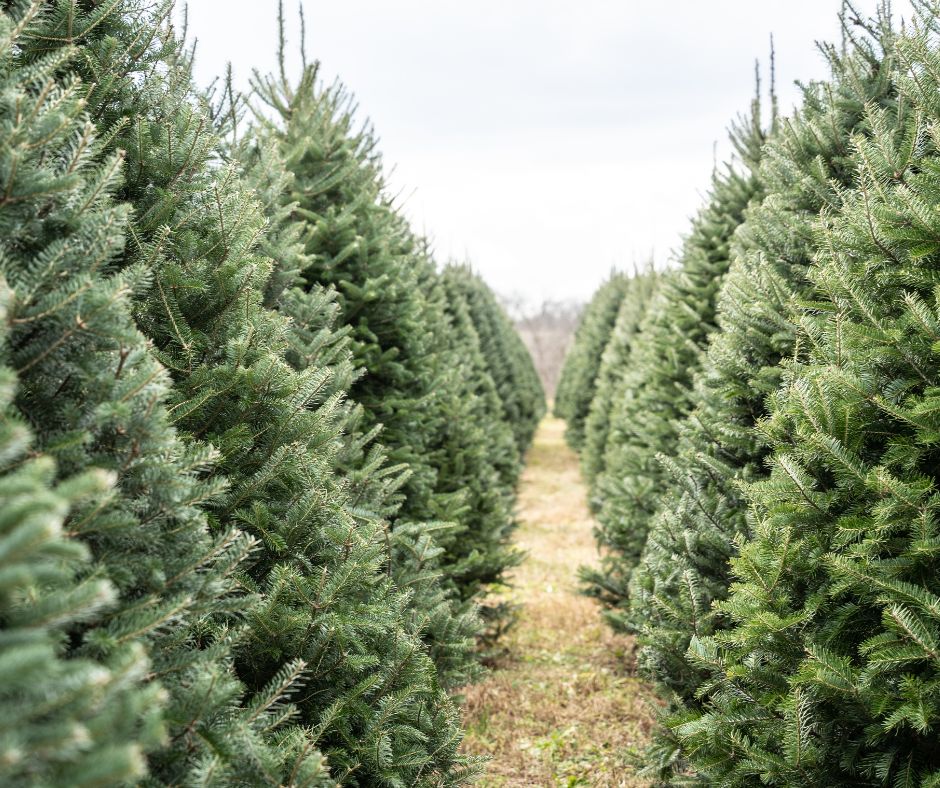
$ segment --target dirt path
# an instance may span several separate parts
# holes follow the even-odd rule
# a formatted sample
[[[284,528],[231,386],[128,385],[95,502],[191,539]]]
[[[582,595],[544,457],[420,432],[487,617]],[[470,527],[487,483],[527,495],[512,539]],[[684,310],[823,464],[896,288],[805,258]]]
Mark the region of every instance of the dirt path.
[[[630,749],[644,745],[651,720],[644,684],[626,672],[631,646],[629,638],[614,635],[600,620],[595,602],[576,593],[577,567],[597,561],[591,523],[577,458],[563,440],[564,422],[548,417],[541,425],[527,459],[519,494],[520,527],[516,540],[529,556],[513,575],[514,589],[506,596],[524,606],[519,621],[504,639],[508,652],[485,681],[468,689],[466,705],[467,751],[493,757],[481,786],[506,788],[520,786],[590,786],[599,788],[645,785],[631,775],[625,758]]]

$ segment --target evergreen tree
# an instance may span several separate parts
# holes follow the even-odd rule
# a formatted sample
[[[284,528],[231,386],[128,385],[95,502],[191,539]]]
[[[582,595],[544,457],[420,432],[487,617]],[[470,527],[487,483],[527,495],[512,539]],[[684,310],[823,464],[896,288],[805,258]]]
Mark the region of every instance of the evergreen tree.
[[[290,323],[262,305],[273,263],[257,251],[265,220],[259,204],[245,191],[235,167],[211,165],[220,152],[209,118],[191,90],[188,64],[171,33],[161,26],[161,14],[129,0],[89,9],[72,3],[50,9],[34,39],[40,49],[70,38],[82,46],[81,70],[97,78],[85,98],[98,126],[110,131],[102,156],[118,148],[127,151],[126,182],[118,194],[133,205],[132,242],[120,263],[125,272],[142,260],[153,270],[153,286],[137,300],[138,322],[173,379],[171,414],[192,447],[207,441],[219,447],[220,461],[210,478],[227,478],[228,490],[207,504],[213,528],[223,533],[234,527],[257,538],[261,547],[238,581],[258,598],[237,641],[236,668],[251,694],[239,707],[229,702],[227,714],[249,729],[259,729],[288,768],[277,776],[261,761],[238,780],[307,783],[321,779],[316,745],[328,756],[334,778],[346,784],[454,784],[467,778],[466,759],[456,753],[460,735],[455,707],[439,684],[429,653],[410,628],[408,597],[390,580],[387,540],[378,522],[350,511],[332,466],[343,442],[335,439],[344,414],[337,397],[328,397],[330,370],[319,366],[299,372],[286,362]],[[216,762],[240,756],[244,744],[236,735],[211,740]],[[180,760],[169,758],[162,767],[169,781],[185,779]],[[175,741],[205,735],[187,716]],[[214,762],[210,771],[201,764],[195,779],[234,782],[234,776],[217,777]],[[200,691],[190,687],[191,711],[202,713]],[[294,706],[284,702],[284,695],[303,686]]]
[[[133,733],[148,704],[159,700],[154,692],[139,689],[149,666],[140,649],[131,650],[121,659],[106,665],[89,659],[70,658],[62,648],[66,630],[97,618],[101,610],[114,603],[115,591],[108,582],[87,572],[88,554],[80,543],[64,536],[63,523],[72,502],[106,493],[109,479],[105,473],[91,473],[54,485],[55,466],[48,457],[22,462],[30,435],[9,406],[15,377],[7,367],[3,371],[4,413],[0,449],[7,470],[0,478],[0,546],[0,613],[3,623],[0,640],[0,775],[3,785],[89,785],[115,784],[140,777],[145,769],[139,740]]]
[[[608,619],[617,627],[627,626],[624,617],[630,578],[642,552],[650,524],[667,479],[658,455],[673,456],[678,444],[677,424],[690,410],[693,374],[700,364],[701,355],[715,329],[715,302],[720,283],[729,266],[732,238],[749,203],[760,194],[755,171],[764,137],[760,124],[760,104],[755,98],[750,118],[733,131],[732,138],[741,161],[714,174],[708,201],[693,222],[692,228],[684,243],[678,270],[664,277],[639,328],[642,341],[633,345],[620,392],[615,395],[605,454],[605,470],[596,487],[600,498],[598,542],[605,551],[601,569],[583,573],[590,593],[600,598],[610,609]]]
[[[696,377],[692,412],[680,430],[679,450],[668,466],[673,478],[652,529],[631,592],[631,623],[641,634],[641,666],[673,704],[668,725],[679,725],[698,704],[697,690],[705,677],[686,653],[692,637],[710,635],[727,622],[712,606],[727,596],[730,579],[729,559],[734,553],[737,539],[748,531],[740,483],[766,477],[766,437],[753,428],[766,413],[765,398],[780,385],[780,360],[794,356],[796,328],[790,318],[795,304],[812,296],[807,271],[817,247],[812,229],[821,208],[837,209],[840,198],[838,184],[851,180],[850,135],[863,130],[865,105],[893,106],[894,59],[883,54],[893,40],[889,20],[885,15],[870,24],[873,36],[843,16],[850,49],[822,46],[831,68],[831,79],[803,86],[803,105],[773,136],[764,151],[759,175],[767,196],[749,210],[737,236],[737,251],[718,298],[717,322],[719,326]],[[650,764],[668,771],[684,768],[672,738],[665,731]]]
[[[295,205],[291,215],[307,221],[304,252],[310,262],[301,272],[302,290],[326,286],[337,288],[340,319],[350,327],[354,362],[363,367],[349,394],[363,406],[364,428],[381,425],[380,438],[393,460],[409,470],[401,489],[403,500],[392,530],[401,531],[399,524],[431,519],[455,523],[456,529],[436,528],[443,548],[442,571],[465,602],[478,597],[518,560],[507,544],[512,525],[510,494],[500,488],[498,474],[511,468],[502,454],[503,425],[486,420],[486,404],[475,390],[473,355],[461,355],[459,328],[446,314],[446,296],[430,256],[386,198],[380,159],[369,127],[355,131],[352,109],[343,87],[324,88],[317,83],[317,65],[306,66],[297,85],[291,87],[284,74],[254,80],[258,96],[277,113],[273,122],[257,112],[262,143],[275,143],[282,151],[295,180],[283,199]]]
[[[447,300],[446,310],[462,341],[463,355],[471,366],[465,379],[472,384],[474,392],[481,400],[479,417],[489,425],[489,455],[499,475],[499,484],[510,500],[514,499],[516,485],[522,466],[512,426],[508,421],[503,403],[483,352],[481,339],[470,309],[470,297],[474,290],[483,284],[467,265],[449,264],[443,271],[441,277]]]
[[[267,110],[256,112],[262,144],[278,147],[293,178],[290,192],[283,194],[283,202],[295,204],[293,219],[305,221],[304,251],[310,264],[300,272],[302,289],[325,287],[336,290],[340,322],[350,328],[350,347],[355,368],[362,370],[349,395],[363,407],[364,430],[381,424],[381,439],[392,463],[406,465],[410,472],[402,488],[401,517],[413,520],[450,520],[456,505],[451,496],[435,495],[437,473],[430,460],[431,446],[443,428],[437,397],[435,329],[441,330],[428,303],[419,242],[387,199],[376,141],[369,126],[357,127],[351,98],[341,84],[326,88],[318,83],[318,64],[305,65],[297,84],[292,86],[283,72],[270,77],[254,76],[255,94]]]
[[[753,521],[733,565],[737,581],[721,609],[733,626],[711,638],[694,639],[691,647],[700,666],[711,669],[706,710],[677,729],[695,764],[708,779],[730,785],[768,784],[887,785],[936,785],[940,779],[937,737],[940,712],[936,642],[940,636],[936,457],[937,335],[937,265],[940,258],[935,205],[940,194],[940,150],[936,141],[940,115],[936,8],[924,5],[916,34],[901,38],[893,52],[900,62],[899,93],[900,122],[892,109],[869,105],[865,123],[871,135],[857,134],[851,142],[858,173],[838,212],[825,213],[818,224],[816,263],[808,271],[816,297],[798,312],[804,355],[785,365],[782,387],[771,399],[768,419],[760,425],[774,449],[770,478],[746,485]]]
[[[545,411],[544,392],[532,359],[521,338],[493,293],[481,278],[466,267],[460,282],[470,316],[479,338],[482,355],[503,406],[504,418],[513,431],[520,459],[530,444],[536,428]]]
[[[142,684],[138,710],[110,710],[111,722],[88,730],[88,741],[63,748],[60,758],[77,751],[100,752],[107,744],[116,756],[137,746],[147,752],[154,781],[182,774],[217,785],[233,772],[262,783],[282,769],[297,769],[301,776],[320,772],[315,752],[288,766],[264,739],[278,718],[259,706],[254,717],[234,715],[231,708],[242,692],[231,666],[230,614],[245,608],[234,574],[252,542],[229,527],[211,537],[201,509],[222,492],[224,481],[201,478],[214,456],[210,446],[184,444],[174,430],[167,406],[173,401],[167,378],[133,320],[132,297],[143,294],[151,271],[144,260],[118,270],[128,212],[111,198],[120,181],[122,156],[95,139],[95,129],[79,114],[89,91],[67,72],[84,64],[84,31],[104,21],[113,9],[94,9],[86,16],[73,7],[33,4],[15,26],[16,45],[4,50],[13,84],[4,94],[3,165],[7,196],[0,208],[3,272],[13,291],[3,352],[20,379],[15,407],[34,427],[36,448],[54,458],[62,477],[97,469],[113,473],[117,480],[112,493],[76,502],[66,526],[70,535],[91,549],[96,580],[109,579],[116,590],[114,603],[68,631],[66,657],[93,661]],[[104,781],[115,764],[107,757],[93,767]],[[228,753],[208,743],[214,738],[228,743]],[[149,670],[141,661],[149,653]]]
[[[629,367],[630,352],[634,344],[640,340],[638,333],[649,303],[659,282],[659,275],[650,267],[642,272],[636,272],[628,281],[612,330],[601,355],[595,387],[584,426],[584,443],[581,455],[583,473],[590,487],[592,507],[598,504],[594,495],[595,481],[604,470],[605,452],[612,413],[618,393],[622,390],[624,376]]]
[[[472,438],[454,436],[457,440],[466,442],[467,452],[451,451],[441,459],[459,466],[450,471],[441,467],[441,478],[452,479],[451,484],[462,483],[470,496],[465,503],[477,515],[490,510],[499,514],[494,521],[501,524],[500,533],[493,544],[505,544],[505,539],[513,526],[511,511],[515,496],[514,485],[521,467],[515,453],[512,430],[504,419],[495,384],[487,369],[480,346],[479,338],[464,298],[453,286],[453,266],[436,276],[433,293],[435,300],[444,313],[447,330],[442,335],[446,343],[441,354],[441,365],[455,376],[452,399],[446,410],[452,421],[466,421],[462,426]],[[475,538],[471,528],[470,539]]]
[[[25,459],[32,438],[12,403],[17,377],[9,367],[0,368],[0,462],[0,622],[0,781],[6,785],[90,785],[115,784],[140,777],[144,771],[141,739],[134,733],[149,704],[160,703],[155,688],[141,687],[149,665],[139,645],[107,663],[72,657],[64,646],[68,631],[99,618],[103,610],[115,604],[116,591],[106,579],[90,571],[88,549],[81,543],[66,536],[63,526],[71,506],[106,495],[112,479],[104,471],[91,471],[55,485],[55,464],[48,456]],[[26,94],[12,87],[9,56],[0,61],[0,79],[6,99],[16,97],[27,107]],[[6,43],[16,43],[16,20],[0,12],[0,35]],[[3,324],[6,331],[9,302],[13,296],[3,283]],[[0,122],[9,131],[5,103]],[[51,76],[42,69],[35,75],[45,81]]]
[[[573,340],[567,353],[555,397],[554,414],[566,421],[565,437],[570,446],[577,451],[581,451],[585,438],[585,424],[596,392],[602,356],[610,338],[622,304],[630,286],[630,279],[623,273],[613,273],[597,290],[584,310]]]
[[[507,569],[518,564],[522,556],[509,542],[516,524],[512,514],[519,464],[512,430],[506,422],[496,387],[482,355],[479,338],[469,312],[462,280],[470,274],[465,267],[448,266],[439,279],[450,329],[445,335],[450,343],[442,362],[457,376],[460,385],[448,410],[452,421],[461,424],[454,437],[454,442],[463,442],[464,448],[448,446],[440,476],[464,488],[466,513],[462,518],[464,529],[456,533],[453,545],[447,551],[457,559],[451,571],[462,588],[478,593],[502,583]],[[504,617],[508,611],[505,606],[485,606],[484,612],[490,621]]]
[[[233,154],[246,169],[246,178],[262,201],[269,222],[262,248],[276,265],[267,283],[266,301],[291,319],[286,360],[297,370],[308,372],[318,368],[328,373],[324,396],[343,401],[337,405],[336,425],[339,450],[333,453],[332,471],[342,477],[350,511],[380,523],[389,545],[393,580],[409,595],[408,615],[411,630],[425,639],[443,686],[456,687],[468,683],[478,672],[476,640],[482,630],[474,598],[463,600],[448,570],[448,555],[441,543],[454,540],[455,524],[441,522],[425,523],[405,522],[395,519],[403,501],[401,489],[410,474],[407,464],[390,465],[385,448],[375,440],[382,425],[366,430],[364,409],[347,395],[361,371],[353,367],[348,326],[337,327],[340,310],[335,291],[316,286],[304,288],[299,274],[312,263],[304,248],[305,223],[293,220],[294,203],[284,203],[283,195],[290,191],[293,180],[277,150],[252,134],[241,140]]]
[[[516,485],[522,470],[522,459],[517,441],[519,433],[507,416],[507,407],[493,373],[498,371],[521,382],[528,370],[528,364],[523,360],[520,368],[513,370],[509,363],[500,364],[500,356],[487,357],[483,337],[488,337],[487,347],[493,355],[502,346],[491,337],[492,323],[488,321],[486,305],[499,309],[496,299],[486,284],[465,264],[452,263],[444,269],[442,277],[447,294],[448,312],[466,339],[475,371],[473,375],[478,395],[483,399],[487,422],[496,425],[490,445],[491,458],[499,471],[500,482],[507,495],[514,497]],[[503,381],[503,389],[507,388],[506,377]],[[506,318],[503,329],[510,323]]]

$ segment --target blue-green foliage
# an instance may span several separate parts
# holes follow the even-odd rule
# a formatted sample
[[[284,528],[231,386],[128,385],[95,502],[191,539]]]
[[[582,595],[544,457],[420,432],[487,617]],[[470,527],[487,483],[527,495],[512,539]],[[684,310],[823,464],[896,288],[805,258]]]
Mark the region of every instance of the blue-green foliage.
[[[750,785],[925,786],[940,784],[937,740],[940,677],[935,652],[940,633],[936,507],[936,388],[939,379],[936,203],[940,194],[940,57],[938,7],[925,1],[899,34],[886,5],[871,20],[845,7],[842,46],[822,46],[832,75],[804,86],[796,115],[776,125],[755,157],[753,199],[739,201],[736,226],[697,219],[685,248],[710,249],[722,258],[684,258],[682,268],[668,275],[628,343],[615,395],[596,399],[589,420],[608,425],[605,463],[584,462],[589,476],[602,471],[595,492],[601,515],[600,541],[608,548],[602,570],[592,575],[595,592],[611,605],[613,622],[639,634],[641,668],[668,703],[668,715],[644,759],[646,774],[664,785]],[[604,363],[618,356],[609,344]]]
[[[767,476],[768,436],[754,427],[766,413],[765,399],[781,384],[781,361],[796,353],[797,328],[790,315],[794,304],[811,296],[813,284],[806,277],[817,247],[812,228],[821,209],[838,210],[841,198],[839,186],[850,182],[854,171],[849,157],[851,133],[867,129],[864,106],[877,105],[889,110],[894,106],[893,78],[896,61],[890,54],[893,37],[888,19],[882,18],[872,28],[878,35],[857,38],[852,50],[825,49],[831,68],[831,79],[804,86],[802,107],[776,132],[763,153],[760,175],[767,196],[749,210],[738,234],[738,250],[719,293],[717,318],[720,329],[712,341],[696,379],[692,412],[681,427],[679,449],[667,464],[673,482],[664,495],[633,584],[630,618],[642,638],[641,664],[672,702],[668,723],[673,726],[683,723],[690,709],[700,708],[698,690],[705,676],[687,650],[692,638],[710,635],[730,623],[713,605],[727,596],[731,578],[729,558],[735,554],[738,540],[749,531],[741,485]],[[658,745],[654,763],[672,770],[686,768],[673,735],[668,730]]]
[[[708,202],[697,215],[682,250],[678,268],[664,274],[635,331],[640,339],[631,343],[624,372],[609,400],[611,405],[602,472],[596,479],[594,497],[598,511],[597,541],[605,550],[601,569],[584,573],[589,592],[601,599],[609,609],[608,618],[617,626],[627,627],[630,578],[639,561],[661,496],[669,482],[659,455],[672,456],[678,444],[678,425],[691,408],[694,374],[700,365],[703,351],[715,330],[715,303],[720,284],[730,264],[733,237],[749,204],[759,195],[760,186],[754,171],[759,160],[764,134],[761,128],[759,103],[755,100],[750,119],[732,134],[740,157],[735,164],[714,173]]]
[[[422,245],[382,195],[372,162],[355,154],[337,174],[350,201],[336,230],[367,200],[371,247],[386,267],[372,280],[313,281],[328,248],[310,244],[312,227],[295,196],[296,163],[274,146],[247,151],[260,132],[232,145],[219,141],[220,119],[192,87],[189,58],[168,23],[170,6],[133,0],[36,2],[0,14],[0,177],[0,256],[3,303],[0,560],[0,779],[12,785],[102,785],[136,781],[156,785],[458,785],[470,780],[478,765],[458,751],[462,734],[452,688],[475,675],[479,599],[517,557],[507,544],[518,455],[492,379],[485,377],[479,337],[460,303],[453,302]],[[355,316],[379,293],[398,293],[370,323]],[[384,320],[400,342],[383,348],[373,340]],[[313,140],[348,142],[345,130]]]
[[[582,450],[585,440],[586,423],[593,400],[597,394],[599,374],[604,350],[608,344],[630,284],[629,277],[620,273],[612,273],[609,279],[601,285],[583,311],[558,382],[553,408],[554,414],[566,421],[566,440],[577,451]]]

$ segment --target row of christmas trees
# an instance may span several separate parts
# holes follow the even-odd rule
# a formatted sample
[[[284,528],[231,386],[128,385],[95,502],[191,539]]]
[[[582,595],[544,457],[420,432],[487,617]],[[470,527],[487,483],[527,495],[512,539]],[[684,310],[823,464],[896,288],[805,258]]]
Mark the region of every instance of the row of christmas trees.
[[[802,101],[792,116],[761,127],[757,108],[733,133],[739,155],[713,178],[707,202],[693,222],[674,270],[611,277],[584,314],[558,393],[556,410],[568,420],[570,442],[580,450],[599,523],[602,569],[584,575],[588,591],[605,601],[613,626],[638,635],[641,670],[656,684],[665,705],[662,724],[645,758],[645,774],[660,783],[717,785],[940,786],[940,91],[940,7],[919,1],[907,26],[894,26],[886,7],[870,22],[846,6],[841,46],[822,45],[830,77],[802,86]]]
[[[502,613],[478,603],[519,557],[508,542],[519,461],[542,410],[542,391],[528,356],[490,290],[464,266],[440,270],[387,196],[374,136],[356,123],[347,93],[318,83],[316,66],[305,64],[299,81],[256,75],[250,113],[231,95],[218,105],[193,89],[190,58],[171,29],[169,4],[140,0],[36,0],[0,4],[0,397],[0,782],[4,785],[447,785],[463,783],[478,766],[457,751],[462,732],[452,691],[478,673],[478,638]]]

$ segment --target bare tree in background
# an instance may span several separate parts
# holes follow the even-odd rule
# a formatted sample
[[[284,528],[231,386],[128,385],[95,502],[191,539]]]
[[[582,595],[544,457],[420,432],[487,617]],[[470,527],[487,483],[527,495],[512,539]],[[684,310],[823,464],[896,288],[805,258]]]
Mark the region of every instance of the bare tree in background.
[[[565,356],[580,318],[584,304],[572,301],[543,301],[539,308],[533,311],[521,296],[502,297],[503,303],[532,357],[548,398],[553,399]]]

